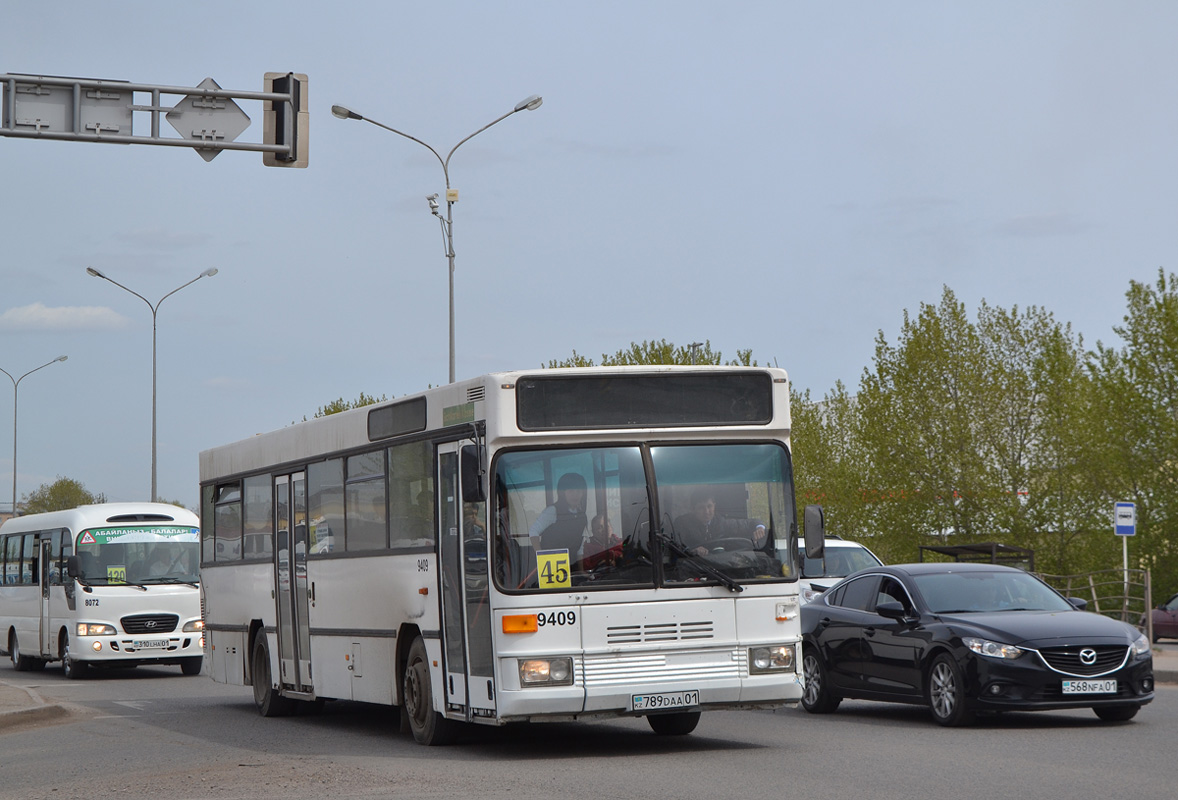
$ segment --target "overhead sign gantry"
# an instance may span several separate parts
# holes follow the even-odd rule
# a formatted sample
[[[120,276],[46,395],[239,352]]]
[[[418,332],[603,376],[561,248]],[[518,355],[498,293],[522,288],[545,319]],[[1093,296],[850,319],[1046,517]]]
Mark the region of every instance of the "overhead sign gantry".
[[[266,166],[307,167],[308,131],[307,76],[301,73],[267,73],[264,77],[264,92],[224,90],[210,77],[194,88],[133,83],[122,81],[19,74],[0,74],[0,87],[3,93],[0,136],[123,144],[143,144],[192,148],[208,162],[225,149],[261,152]],[[235,100],[262,101],[264,114],[262,143],[235,141],[250,126],[250,119]],[[134,133],[136,114],[150,115],[149,133]],[[179,137],[161,135],[161,116],[179,133]],[[171,106],[163,102],[164,96],[180,96]],[[136,102],[138,93],[147,102]]]

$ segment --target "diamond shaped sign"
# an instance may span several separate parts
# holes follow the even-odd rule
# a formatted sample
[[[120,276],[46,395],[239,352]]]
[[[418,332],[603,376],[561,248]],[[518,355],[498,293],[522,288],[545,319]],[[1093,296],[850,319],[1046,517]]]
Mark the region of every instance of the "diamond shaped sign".
[[[166,115],[168,121],[184,138],[208,142],[210,147],[197,147],[196,152],[208,162],[222,151],[214,146],[216,142],[231,142],[249,127],[250,119],[230,97],[188,95],[179,102]],[[221,89],[211,77],[205,79],[197,88],[208,90]]]

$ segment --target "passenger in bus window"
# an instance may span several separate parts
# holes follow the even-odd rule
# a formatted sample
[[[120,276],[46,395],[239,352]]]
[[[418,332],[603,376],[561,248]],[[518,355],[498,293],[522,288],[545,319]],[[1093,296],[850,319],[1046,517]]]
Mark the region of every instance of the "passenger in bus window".
[[[585,507],[587,491],[585,479],[578,473],[565,473],[558,481],[556,502],[546,508],[529,528],[529,536],[540,543],[540,550],[568,550],[571,562],[578,559],[587,526],[587,517]]]
[[[699,555],[707,555],[717,541],[723,539],[747,539],[750,543],[748,549],[761,549],[767,541],[767,528],[760,520],[716,518],[715,494],[711,489],[701,488],[691,492],[691,511],[675,519],[674,529],[684,546]]]
[[[622,541],[614,534],[612,525],[606,515],[598,515],[591,520],[591,532],[589,540],[584,545],[583,569],[587,571],[600,566],[615,566],[622,555]]]

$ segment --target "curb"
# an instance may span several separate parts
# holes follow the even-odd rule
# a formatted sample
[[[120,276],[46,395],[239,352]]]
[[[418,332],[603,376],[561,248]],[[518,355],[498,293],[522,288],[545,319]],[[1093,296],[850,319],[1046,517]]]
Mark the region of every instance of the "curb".
[[[0,729],[28,723],[47,721],[69,716],[70,711],[62,705],[56,704],[46,704],[39,694],[29,687],[16,685],[5,682],[0,682],[4,686],[23,691],[28,697],[29,705],[23,708],[5,711],[0,711]]]

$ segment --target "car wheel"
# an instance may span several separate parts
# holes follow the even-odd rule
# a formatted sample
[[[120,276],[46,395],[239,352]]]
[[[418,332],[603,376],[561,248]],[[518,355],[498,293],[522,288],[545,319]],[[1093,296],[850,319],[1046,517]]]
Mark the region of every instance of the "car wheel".
[[[827,674],[821,659],[812,648],[805,648],[803,658],[804,686],[802,700],[802,704],[806,711],[817,714],[834,712],[838,707],[842,698],[832,693],[827,679]]]
[[[1108,722],[1122,722],[1130,720],[1138,713],[1139,706],[1105,706],[1093,708],[1094,713],[1102,720]]]
[[[188,657],[181,660],[180,664],[183,676],[194,676],[201,673],[203,662],[203,656],[198,656],[194,657]]]
[[[63,674],[66,679],[77,680],[84,678],[88,674],[89,666],[87,662],[80,661],[72,656],[69,637],[68,633],[63,631],[61,635],[60,651],[61,653]]]
[[[688,735],[696,728],[702,713],[697,712],[683,712],[664,714],[648,715],[647,720],[654,733],[660,735]]]
[[[949,727],[963,726],[971,723],[975,715],[966,705],[964,677],[960,668],[954,659],[946,654],[940,654],[933,662],[928,674],[927,695],[929,706],[935,721],[941,725]]]
[[[402,701],[405,715],[411,732],[418,743],[429,746],[446,744],[454,740],[457,733],[457,723],[447,719],[435,710],[432,703],[432,685],[429,672],[429,665],[423,638],[417,637],[411,645],[403,679]]]
[[[294,701],[282,696],[274,686],[271,678],[269,652],[265,633],[260,630],[256,637],[252,653],[251,674],[255,704],[260,714],[264,717],[288,716],[294,708]]]
[[[21,654],[17,635],[14,630],[10,635],[9,646],[9,652],[13,667],[17,671],[35,671],[44,667],[44,661],[40,659]]]

